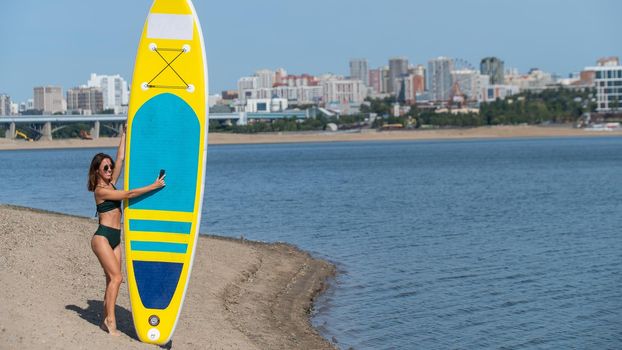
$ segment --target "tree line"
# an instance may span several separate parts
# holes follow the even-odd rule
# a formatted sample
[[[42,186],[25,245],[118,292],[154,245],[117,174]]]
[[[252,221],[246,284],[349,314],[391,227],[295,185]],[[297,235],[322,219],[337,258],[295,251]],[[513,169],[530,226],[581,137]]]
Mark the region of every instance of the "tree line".
[[[526,91],[509,97],[503,100],[499,99],[492,102],[480,104],[478,113],[474,112],[456,114],[449,112],[438,113],[430,110],[420,110],[414,105],[405,116],[398,118],[405,125],[410,122],[416,128],[426,125],[438,127],[471,127],[489,125],[535,124],[550,123],[569,123],[574,122],[586,112],[593,112],[597,109],[594,100],[595,93],[594,89],[574,90],[564,88],[548,89],[541,92],[534,92]],[[375,113],[390,121],[389,113],[395,100],[391,96],[383,99],[368,99],[368,105],[362,107],[361,112]]]
[[[210,131],[243,133],[324,130],[329,123],[334,123],[341,129],[346,129],[359,127],[366,125],[372,128],[382,128],[388,125],[400,125],[405,128],[419,128],[423,126],[438,127],[472,127],[492,125],[540,124],[547,123],[575,123],[585,112],[593,112],[597,109],[594,100],[595,93],[594,89],[573,90],[560,87],[556,89],[549,89],[538,92],[526,91],[509,97],[503,100],[499,99],[494,101],[480,104],[479,112],[459,113],[455,114],[450,112],[437,113],[436,111],[427,109],[418,109],[416,105],[410,106],[410,111],[402,116],[392,116],[392,109],[396,101],[395,97],[387,97],[379,99],[368,98],[365,103],[361,106],[359,114],[334,117],[329,117],[321,115],[301,121],[293,119],[278,120],[270,122],[256,122],[245,126],[229,125],[224,125],[216,121],[210,121]],[[371,113],[377,116],[373,121],[369,120]]]

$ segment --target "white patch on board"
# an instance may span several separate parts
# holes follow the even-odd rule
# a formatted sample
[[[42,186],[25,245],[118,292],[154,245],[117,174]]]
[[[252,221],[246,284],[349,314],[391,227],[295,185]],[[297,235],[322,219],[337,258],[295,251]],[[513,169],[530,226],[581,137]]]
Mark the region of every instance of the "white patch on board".
[[[153,341],[158,340],[160,336],[160,332],[155,328],[151,328],[148,332],[148,338]]]
[[[163,14],[151,13],[148,18],[147,33],[147,38],[162,39],[191,40],[193,39],[193,29],[194,21],[192,15],[185,15]]]

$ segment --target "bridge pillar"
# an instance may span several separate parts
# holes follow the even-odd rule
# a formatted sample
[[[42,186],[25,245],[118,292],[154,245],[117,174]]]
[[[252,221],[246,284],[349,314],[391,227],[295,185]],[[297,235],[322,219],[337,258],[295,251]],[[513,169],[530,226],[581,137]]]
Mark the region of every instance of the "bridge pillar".
[[[239,118],[236,124],[237,125],[247,125],[248,122],[247,117],[247,113],[245,112],[239,112]]]
[[[95,120],[93,129],[91,129],[91,137],[94,139],[98,139],[100,134],[100,121],[96,121]]]
[[[5,133],[5,138],[9,139],[13,139],[15,137],[16,127],[14,122],[11,122],[9,128]]]
[[[42,136],[44,140],[52,141],[52,129],[51,122],[46,122],[43,127],[42,132]]]

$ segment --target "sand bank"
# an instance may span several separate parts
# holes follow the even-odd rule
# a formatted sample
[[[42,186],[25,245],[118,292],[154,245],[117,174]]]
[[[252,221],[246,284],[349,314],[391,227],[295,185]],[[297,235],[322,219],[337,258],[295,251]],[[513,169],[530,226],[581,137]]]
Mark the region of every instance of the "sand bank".
[[[151,349],[158,348],[136,340],[132,324],[127,286],[124,282],[121,288],[116,311],[118,326],[123,335],[119,338],[112,337],[97,328],[101,319],[103,290],[105,282],[102,269],[90,248],[90,239],[98,224],[95,220],[0,204],[0,345],[2,349]],[[309,311],[313,298],[324,288],[326,279],[334,273],[334,267],[287,244],[267,244],[202,235],[199,239],[192,277],[185,303],[172,343],[172,349],[334,349],[332,345],[318,334],[309,324]]]
[[[374,141],[438,140],[477,139],[510,138],[578,137],[622,136],[622,129],[611,131],[590,131],[583,129],[577,129],[570,126],[496,126],[492,127],[485,127],[454,129],[402,130],[387,131],[365,130],[349,132],[296,132],[247,134],[209,133],[209,144],[246,144],[279,143],[323,142]],[[28,142],[21,140],[14,140],[0,139],[0,150],[28,149],[69,148],[95,148],[116,147],[120,141],[116,138],[101,138],[94,140],[84,140],[76,139]]]

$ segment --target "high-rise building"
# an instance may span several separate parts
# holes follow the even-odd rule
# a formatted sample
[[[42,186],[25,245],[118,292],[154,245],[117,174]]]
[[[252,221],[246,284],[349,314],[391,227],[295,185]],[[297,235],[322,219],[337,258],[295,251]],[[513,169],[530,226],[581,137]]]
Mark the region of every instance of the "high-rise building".
[[[414,75],[413,78],[413,87],[414,91],[416,94],[423,93],[425,90],[425,77],[420,75]]]
[[[243,104],[247,104],[251,100],[261,101],[272,99],[286,99],[288,103],[293,105],[306,104],[318,104],[322,101],[323,95],[323,86],[319,85],[317,78],[308,74],[296,75],[288,75],[284,69],[280,68],[273,72],[267,70],[257,71],[255,75],[250,77],[243,77],[238,80],[238,98]]]
[[[477,102],[481,102],[485,100],[485,96],[484,96],[490,86],[489,80],[490,82],[489,76],[485,75],[479,74],[476,80],[476,86]]]
[[[30,98],[25,102],[20,102],[19,107],[19,111],[20,113],[33,110],[34,108],[34,99]]]
[[[251,77],[243,77],[239,79],[237,84],[238,86],[238,97],[241,101],[245,101],[251,98],[256,98],[253,92],[258,88],[258,79],[255,75]]]
[[[275,84],[281,84],[283,79],[287,76],[287,71],[283,68],[277,68],[275,72]]]
[[[439,57],[428,62],[427,78],[428,77],[427,87],[430,94],[430,99],[434,101],[447,101],[450,97],[452,84],[451,73],[453,69],[453,60],[447,57]]]
[[[389,93],[389,87],[390,75],[390,71],[388,66],[385,66],[380,68],[381,74],[381,92],[384,93]]]
[[[382,87],[381,80],[381,73],[380,69],[372,69],[370,70],[369,71],[369,85],[372,89],[373,93],[381,93],[381,85]]]
[[[304,74],[300,75],[289,75],[283,78],[282,82],[288,86],[292,87],[305,86],[313,86],[318,84],[318,81],[316,77],[308,74]]]
[[[496,57],[486,57],[481,60],[480,65],[480,73],[484,75],[488,75],[490,79],[490,84],[496,85],[499,84],[504,84],[504,62]]]
[[[350,79],[355,80],[360,80],[365,84],[363,85],[369,86],[369,74],[368,63],[366,59],[352,59],[349,64],[350,70]]]
[[[58,86],[45,86],[43,87],[36,87],[33,89],[34,95],[34,109],[42,111],[43,114],[51,114],[60,113],[64,112],[66,108],[63,100],[62,93],[62,88]]]
[[[331,77],[325,80],[322,80],[322,85],[324,88],[324,102],[328,104],[343,104],[341,105],[349,104],[360,105],[367,96],[367,87],[359,80],[348,80]]]
[[[417,93],[421,93],[425,91],[426,89],[426,68],[422,65],[417,65],[417,66],[409,68],[409,74],[410,74],[415,76],[414,81],[415,85],[414,88],[416,92]]]
[[[400,103],[410,104],[411,105],[415,103],[417,94],[423,91],[422,89],[423,85],[422,81],[423,77],[412,73],[404,76],[397,80],[399,88],[397,98]]]
[[[10,115],[11,113],[11,100],[10,96],[6,94],[0,93],[0,115]]]
[[[271,89],[273,86],[275,82],[275,72],[271,70],[267,69],[264,69],[256,71],[255,75],[258,79],[257,80],[257,84],[258,84],[257,88],[262,89]]]
[[[99,75],[92,73],[87,83],[87,87],[95,87],[100,88],[103,94],[103,106],[104,110],[113,109],[115,114],[121,113],[124,107],[128,105],[129,96],[128,85],[126,81],[119,75]]]
[[[397,57],[389,59],[389,78],[386,92],[396,94],[398,93],[399,85],[396,80],[408,74],[408,59],[404,57]]]
[[[598,60],[597,65],[598,66],[585,68],[586,71],[595,71],[594,83],[596,90],[596,95],[597,111],[622,111],[622,67],[617,57],[608,57],[608,58]]]
[[[504,77],[505,84],[517,86],[521,91],[526,91],[528,90],[538,92],[544,90],[551,85],[554,84],[554,80],[551,74],[543,71],[537,68],[533,68],[526,74],[509,74]]]
[[[67,91],[67,109],[74,113],[85,114],[87,115],[100,113],[104,110],[103,99],[103,93],[98,87],[76,87]]]
[[[580,72],[579,79],[580,82],[586,85],[593,86],[594,84],[595,74],[596,76],[595,71],[588,70],[584,70]]]
[[[10,105],[10,114],[13,115],[18,115],[19,113],[19,104],[17,103],[11,102]]]
[[[281,85],[273,88],[273,96],[280,98],[287,99],[289,103],[296,105],[297,104],[318,104],[322,101],[324,92],[323,86],[321,85],[293,86],[285,85]]]
[[[318,104],[322,102],[324,91],[323,86],[319,84],[317,77],[307,74],[303,74],[301,75],[288,75],[281,78],[281,83],[276,85],[273,90],[273,96],[279,98],[287,99],[289,104],[293,105],[310,104]]]
[[[597,60],[597,66],[618,66],[620,65],[619,58],[616,56],[612,56],[608,57],[604,57]]]
[[[369,85],[372,89],[374,93],[378,94],[382,94],[387,93],[388,85],[389,68],[387,66],[383,66],[376,69],[369,70]]]

